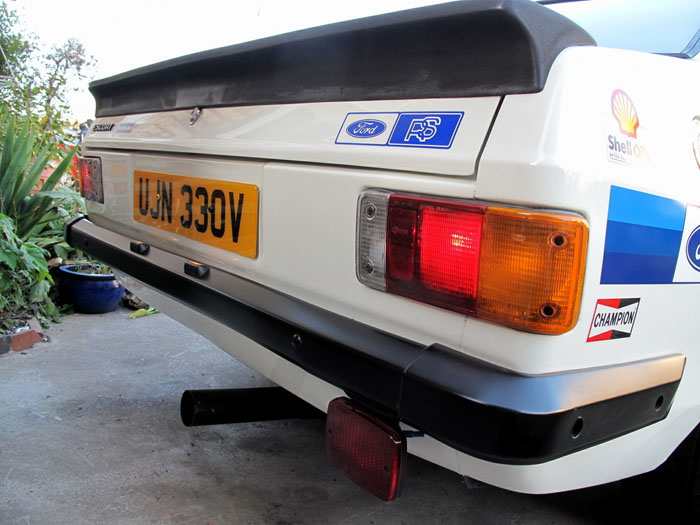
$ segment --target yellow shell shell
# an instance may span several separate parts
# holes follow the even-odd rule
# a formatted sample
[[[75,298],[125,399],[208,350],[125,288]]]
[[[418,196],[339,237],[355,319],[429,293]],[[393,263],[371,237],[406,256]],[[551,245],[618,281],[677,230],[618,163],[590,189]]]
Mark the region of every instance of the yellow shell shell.
[[[612,112],[619,124],[621,133],[633,138],[637,138],[637,129],[639,126],[639,121],[636,110],[632,101],[628,95],[623,90],[616,90],[613,94],[611,103],[612,105]]]

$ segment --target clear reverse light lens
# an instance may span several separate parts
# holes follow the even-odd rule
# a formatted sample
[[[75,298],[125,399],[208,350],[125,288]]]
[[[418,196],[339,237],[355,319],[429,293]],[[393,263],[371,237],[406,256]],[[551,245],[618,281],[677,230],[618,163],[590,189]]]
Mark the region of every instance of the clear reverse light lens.
[[[358,204],[358,217],[357,221],[358,227],[356,257],[356,271],[358,279],[364,284],[374,289],[385,290],[386,242],[387,208],[390,192],[379,190],[368,190],[361,195]]]

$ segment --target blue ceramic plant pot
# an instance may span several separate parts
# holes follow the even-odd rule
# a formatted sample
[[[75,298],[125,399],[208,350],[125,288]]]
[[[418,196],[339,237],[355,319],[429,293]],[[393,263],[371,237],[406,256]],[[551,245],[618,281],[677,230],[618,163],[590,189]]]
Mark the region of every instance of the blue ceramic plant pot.
[[[76,312],[89,313],[105,313],[114,309],[124,293],[124,288],[116,280],[114,274],[84,273],[88,268],[100,267],[100,265],[71,264],[60,267],[59,295],[62,302],[72,304]]]

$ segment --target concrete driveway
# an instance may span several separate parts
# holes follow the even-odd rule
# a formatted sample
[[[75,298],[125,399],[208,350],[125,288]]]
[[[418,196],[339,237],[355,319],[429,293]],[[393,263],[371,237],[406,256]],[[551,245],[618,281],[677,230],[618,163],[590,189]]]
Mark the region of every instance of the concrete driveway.
[[[182,391],[189,388],[219,388],[265,386],[268,382],[201,337],[162,314],[127,321],[128,310],[120,309],[106,315],[72,315],[48,331],[50,342],[38,344],[23,353],[11,352],[0,357],[0,524],[49,523],[151,523],[194,524],[257,523],[290,524],[333,523],[356,524],[442,523],[505,524],[546,523],[569,524],[615,522],[627,505],[618,484],[566,494],[538,496],[516,494],[491,487],[467,488],[458,475],[409,455],[401,498],[392,503],[384,503],[355,486],[328,463],[324,448],[324,421],[298,420],[187,428],[180,421],[179,402]]]

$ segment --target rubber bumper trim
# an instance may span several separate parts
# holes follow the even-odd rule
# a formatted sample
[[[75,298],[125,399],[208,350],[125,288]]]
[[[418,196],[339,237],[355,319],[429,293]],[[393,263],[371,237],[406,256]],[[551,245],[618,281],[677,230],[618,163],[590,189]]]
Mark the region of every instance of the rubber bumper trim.
[[[437,344],[425,346],[393,335],[213,268],[211,278],[204,283],[155,263],[153,254],[181,261],[185,259],[152,246],[148,257],[133,254],[128,247],[133,240],[94,225],[83,217],[66,225],[67,242],[180,302],[238,332],[325,381],[343,389],[352,398],[384,417],[402,421],[466,454],[496,463],[525,465],[543,463],[658,422],[667,416],[684,368],[685,356],[674,354],[662,358],[612,367],[538,376],[521,375]],[[218,277],[246,283],[266,308],[211,288]]]

